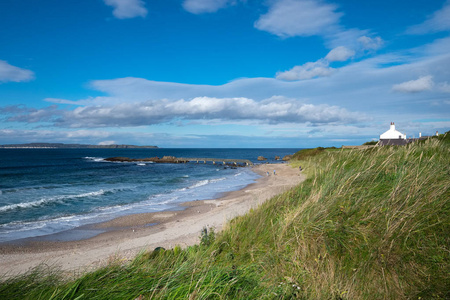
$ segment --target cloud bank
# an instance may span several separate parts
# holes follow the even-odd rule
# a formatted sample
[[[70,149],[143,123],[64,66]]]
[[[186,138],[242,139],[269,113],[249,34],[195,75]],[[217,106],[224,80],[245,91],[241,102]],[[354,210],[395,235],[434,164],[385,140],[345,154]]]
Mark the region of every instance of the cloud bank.
[[[71,111],[58,110],[55,105],[42,109],[18,109],[14,107],[9,107],[9,112],[15,114],[9,117],[7,121],[32,123],[37,122],[50,122],[59,127],[81,127],[85,128],[104,127],[119,127],[142,126],[166,123],[177,121],[206,120],[216,120],[236,122],[249,121],[268,124],[291,123],[309,123],[318,124],[341,123],[352,123],[360,121],[365,118],[361,113],[351,112],[337,106],[308,104],[298,100],[281,97],[272,97],[259,102],[249,98],[223,98],[197,97],[190,100],[160,100],[119,104],[111,106],[87,106],[79,107]],[[8,112],[4,109],[3,113]]]
[[[336,70],[328,65],[332,62],[339,61],[341,62],[346,61],[355,55],[355,51],[349,49],[343,46],[340,46],[333,49],[328,53],[324,59],[320,59],[315,62],[308,62],[304,64],[299,66],[295,66],[291,69],[287,71],[277,73],[276,76],[277,79],[289,81],[312,79],[313,78],[330,76]]]
[[[432,81],[432,76],[423,76],[416,80],[412,80],[404,82],[399,84],[395,84],[392,88],[393,91],[401,92],[406,93],[415,93],[420,92],[427,91],[431,90],[434,84],[433,79]]]
[[[447,0],[441,9],[437,11],[430,16],[421,24],[415,25],[410,27],[407,31],[407,33],[414,34],[422,34],[438,32],[445,31],[450,31],[450,0]]]
[[[341,62],[346,61],[355,55],[355,51],[354,51],[343,46],[340,46],[333,49],[326,55],[325,59],[329,61],[330,62],[336,61],[340,61]]]
[[[235,2],[236,1],[228,0],[185,0],[182,5],[185,10],[189,12],[194,14],[211,13],[215,12],[222,8],[226,7],[226,6]]]
[[[121,19],[125,19],[139,17],[145,17],[147,14],[147,10],[145,7],[145,3],[141,0],[104,0],[105,4],[113,7],[113,14],[116,18]]]
[[[7,62],[2,60],[0,60],[0,83],[5,82],[20,82],[29,81],[34,79],[34,74],[31,70],[24,69],[11,65]]]
[[[287,71],[277,73],[276,76],[277,79],[289,81],[302,80],[314,78],[319,77],[330,76],[334,69],[328,66],[328,63],[324,60],[320,60],[315,62],[308,62],[300,66],[296,66],[291,69]]]
[[[308,0],[281,0],[273,3],[270,7],[268,12],[260,17],[255,23],[255,27],[260,30],[266,31],[281,37],[305,36],[322,35],[335,30],[342,13],[336,12],[337,6],[329,4],[323,4],[316,1]]]

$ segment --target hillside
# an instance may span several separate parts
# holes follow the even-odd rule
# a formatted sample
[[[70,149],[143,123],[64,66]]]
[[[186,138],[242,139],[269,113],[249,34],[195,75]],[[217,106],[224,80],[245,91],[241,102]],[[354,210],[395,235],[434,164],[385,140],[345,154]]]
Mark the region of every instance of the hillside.
[[[131,262],[112,261],[108,267],[68,280],[58,271],[43,266],[26,275],[4,281],[0,286],[0,299],[256,299],[450,299],[450,144],[448,134],[438,139],[432,139],[402,147],[379,147],[366,150],[353,150],[321,149],[292,162],[293,168],[301,165],[308,179],[297,187],[264,203],[261,207],[231,221],[225,230],[218,234],[206,229],[201,235],[199,246],[143,253]]]

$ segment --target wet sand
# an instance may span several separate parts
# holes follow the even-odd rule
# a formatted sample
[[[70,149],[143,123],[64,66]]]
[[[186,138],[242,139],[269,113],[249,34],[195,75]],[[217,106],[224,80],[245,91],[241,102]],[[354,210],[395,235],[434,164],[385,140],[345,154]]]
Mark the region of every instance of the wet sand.
[[[75,235],[86,236],[102,233],[88,239],[64,242],[41,239],[35,240],[31,239],[4,245],[0,245],[0,276],[5,277],[23,273],[39,265],[57,267],[70,274],[77,275],[84,272],[95,269],[113,260],[120,259],[125,261],[132,259],[139,251],[152,250],[157,247],[172,248],[178,245],[184,247],[198,243],[201,230],[205,227],[213,227],[216,231],[220,231],[225,223],[236,216],[244,214],[272,197],[289,189],[304,180],[304,176],[297,170],[286,164],[263,164],[252,167],[254,171],[263,176],[255,183],[249,185],[242,190],[230,192],[217,199],[187,202],[183,204],[185,210],[137,214],[124,216],[105,222],[79,228],[67,233]],[[275,168],[276,175],[272,174]]]

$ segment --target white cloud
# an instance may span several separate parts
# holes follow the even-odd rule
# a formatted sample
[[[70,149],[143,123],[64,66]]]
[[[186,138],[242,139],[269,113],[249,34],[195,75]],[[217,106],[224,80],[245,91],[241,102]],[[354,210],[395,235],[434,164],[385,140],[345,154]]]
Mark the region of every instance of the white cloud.
[[[304,36],[323,35],[335,31],[342,13],[335,12],[337,6],[329,4],[325,4],[317,1],[309,0],[282,0],[274,2],[270,7],[268,12],[260,17],[255,23],[255,27],[260,30],[266,31],[281,37]]]
[[[329,67],[327,62],[324,60],[319,60],[315,62],[308,62],[300,66],[295,66],[290,70],[282,72],[278,72],[276,75],[277,79],[289,81],[302,80],[318,77],[330,76],[334,70],[333,68]]]
[[[54,103],[61,104],[65,104],[80,105],[80,102],[78,101],[73,101],[64,99],[54,98],[45,98],[44,101]]]
[[[355,55],[355,51],[354,51],[343,46],[340,46],[333,49],[326,55],[325,59],[329,61],[329,62],[338,61],[347,61],[347,60]]]
[[[372,38],[367,36],[362,36],[357,39],[358,41],[361,45],[363,50],[376,50],[382,47],[383,43],[383,41],[380,37],[376,37]]]
[[[346,54],[351,56],[350,52],[373,50],[379,49],[383,44],[383,40],[379,37],[369,37],[371,34],[369,30],[363,30],[356,28],[347,28],[340,24],[340,19],[344,14],[338,11],[338,5],[330,4],[320,0],[281,0],[269,2],[269,10],[256,21],[254,25],[257,29],[269,32],[278,36],[285,38],[297,36],[305,37],[310,36],[319,36],[323,38],[326,47],[332,49],[340,47],[344,47],[350,51]]]
[[[51,122],[60,115],[63,111],[59,110],[56,105],[52,105],[43,109],[28,108],[20,106],[12,106],[5,108],[0,108],[0,113],[7,115],[13,115],[7,119],[8,121],[19,122],[26,122],[30,123],[39,122]]]
[[[140,0],[104,0],[105,4],[114,8],[113,13],[114,16],[119,19],[124,19],[138,17],[144,17],[147,15],[147,11],[144,1]]]
[[[432,15],[427,18],[428,19],[421,24],[411,26],[407,31],[408,33],[413,34],[423,34],[444,31],[450,31],[450,1],[448,0],[441,9],[437,11]]]
[[[236,1],[230,0],[185,0],[182,5],[185,10],[191,13],[195,14],[208,13],[212,13],[217,11],[222,8],[226,7],[226,6],[235,2]]]
[[[290,81],[310,79],[313,78],[330,76],[336,69],[329,67],[329,63],[336,61],[340,61],[341,62],[346,61],[355,55],[355,51],[348,48],[344,46],[338,46],[329,52],[324,59],[320,59],[315,62],[308,62],[302,65],[293,67],[293,68],[287,71],[277,73],[275,78],[282,80]]]
[[[11,65],[7,62],[6,61],[0,60],[0,83],[3,82],[20,82],[29,81],[33,79],[34,79],[34,74],[31,70],[24,69]]]
[[[406,93],[415,93],[424,91],[431,90],[434,84],[432,78],[432,76],[428,75],[430,76],[423,76],[416,80],[413,80],[405,82],[399,84],[395,84],[392,88],[393,91],[401,92]]]
[[[322,104],[318,105],[308,104],[298,100],[284,97],[273,97],[260,101],[242,97],[238,98],[225,98],[197,97],[190,100],[159,100],[130,103],[126,102],[115,105],[105,106],[87,106],[79,107],[71,111],[57,111],[52,107],[18,114],[9,118],[9,121],[16,121],[32,123],[37,122],[51,122],[60,127],[86,128],[103,127],[130,127],[169,123],[178,120],[222,120],[237,123],[244,121],[254,121],[272,124],[285,123],[350,123],[362,120],[363,116],[359,113],[350,112],[340,107]]]

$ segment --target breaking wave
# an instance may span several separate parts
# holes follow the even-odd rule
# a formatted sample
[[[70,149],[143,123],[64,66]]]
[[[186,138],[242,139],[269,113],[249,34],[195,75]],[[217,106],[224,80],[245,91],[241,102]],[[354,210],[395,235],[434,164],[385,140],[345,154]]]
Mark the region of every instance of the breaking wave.
[[[42,199],[30,202],[24,202],[0,207],[0,212],[18,209],[25,209],[38,207],[48,205],[57,202],[63,202],[72,199],[80,198],[95,197],[103,195],[107,193],[114,192],[112,191],[106,191],[102,189],[101,190],[92,192],[78,194],[72,195],[62,195],[46,197],[42,198]]]

